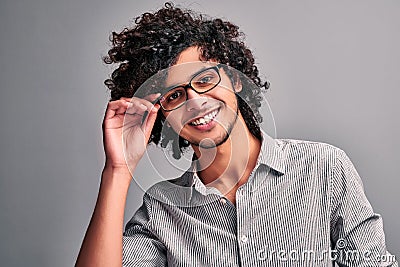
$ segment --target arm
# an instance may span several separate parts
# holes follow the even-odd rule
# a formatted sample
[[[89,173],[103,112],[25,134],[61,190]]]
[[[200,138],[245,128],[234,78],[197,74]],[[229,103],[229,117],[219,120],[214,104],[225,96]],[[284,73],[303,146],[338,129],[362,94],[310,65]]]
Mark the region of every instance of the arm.
[[[398,266],[398,262],[394,261],[394,256],[389,253],[386,248],[382,219],[380,215],[375,213],[365,195],[362,182],[356,170],[350,160],[344,152],[340,150],[338,154],[336,166],[335,166],[332,179],[332,192],[331,201],[332,205],[331,222],[331,231],[332,245],[335,252],[336,262],[339,266]],[[384,261],[379,262],[379,258]]]
[[[130,174],[127,169],[114,170],[111,168],[104,168],[100,187],[96,205],[82,245],[76,264],[76,266],[122,266],[122,240],[124,209],[129,186]]]
[[[133,98],[135,99],[123,98],[120,100],[109,102],[103,122],[103,139],[106,158],[106,163],[102,174],[99,192],[95,208],[78,256],[75,266],[79,267],[84,266],[105,266],[109,267],[122,265],[122,239],[124,211],[127,194],[131,180],[131,176],[124,155],[122,133],[129,138],[129,143],[126,143],[127,159],[132,172],[143,155],[157,115],[158,106],[153,107],[150,101],[159,95],[150,95],[148,100]],[[142,124],[142,115],[149,110],[149,114]],[[125,114],[131,115],[124,124],[124,118]]]
[[[156,200],[146,193],[143,198],[143,204],[136,212],[127,225],[123,237],[123,266],[132,267],[140,266],[153,267],[158,267],[167,266],[166,251],[165,245],[159,240],[155,234],[157,231],[153,231],[152,216],[152,209]]]

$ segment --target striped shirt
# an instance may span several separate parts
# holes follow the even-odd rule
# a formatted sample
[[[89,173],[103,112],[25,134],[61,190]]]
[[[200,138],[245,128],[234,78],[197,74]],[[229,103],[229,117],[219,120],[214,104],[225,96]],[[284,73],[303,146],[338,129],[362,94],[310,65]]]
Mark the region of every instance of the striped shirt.
[[[123,237],[123,266],[298,266],[351,266],[398,266],[397,260],[386,249],[381,215],[374,213],[364,193],[362,182],[352,163],[343,151],[331,145],[315,142],[281,139],[274,139],[264,134],[261,150],[256,165],[247,182],[236,191],[236,206],[228,200],[216,189],[206,187],[195,173],[193,167],[177,179],[157,183],[145,193],[142,205],[127,224]]]

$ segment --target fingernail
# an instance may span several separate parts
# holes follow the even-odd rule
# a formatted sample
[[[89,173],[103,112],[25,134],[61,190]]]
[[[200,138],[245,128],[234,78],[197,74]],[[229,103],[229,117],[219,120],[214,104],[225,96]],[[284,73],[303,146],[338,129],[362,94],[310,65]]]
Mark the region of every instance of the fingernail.
[[[139,107],[143,110],[147,110],[147,106],[143,104],[140,104]]]

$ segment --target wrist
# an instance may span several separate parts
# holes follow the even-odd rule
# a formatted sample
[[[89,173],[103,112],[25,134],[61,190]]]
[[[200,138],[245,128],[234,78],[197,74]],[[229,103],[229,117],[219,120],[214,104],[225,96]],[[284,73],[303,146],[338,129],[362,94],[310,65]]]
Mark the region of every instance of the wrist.
[[[121,173],[126,172],[130,172],[130,168],[127,167],[129,166],[125,163],[115,163],[111,161],[107,160],[106,161],[104,167],[104,169],[109,170],[115,172],[119,172]],[[130,167],[134,168],[137,166],[132,166]],[[131,169],[132,173],[133,171],[133,169]]]
[[[106,164],[103,170],[102,174],[102,178],[101,180],[102,184],[107,183],[108,185],[111,181],[112,184],[118,184],[124,187],[129,187],[130,184],[132,180],[132,175],[127,166],[114,166],[108,165]]]

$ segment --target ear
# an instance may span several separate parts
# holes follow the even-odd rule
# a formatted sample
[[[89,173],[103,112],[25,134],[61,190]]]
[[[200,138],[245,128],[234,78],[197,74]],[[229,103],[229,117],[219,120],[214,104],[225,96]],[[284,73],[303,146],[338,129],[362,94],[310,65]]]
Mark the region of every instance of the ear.
[[[234,84],[234,89],[236,93],[238,93],[242,91],[242,83],[240,78],[238,74],[236,73],[235,73],[233,78]]]

